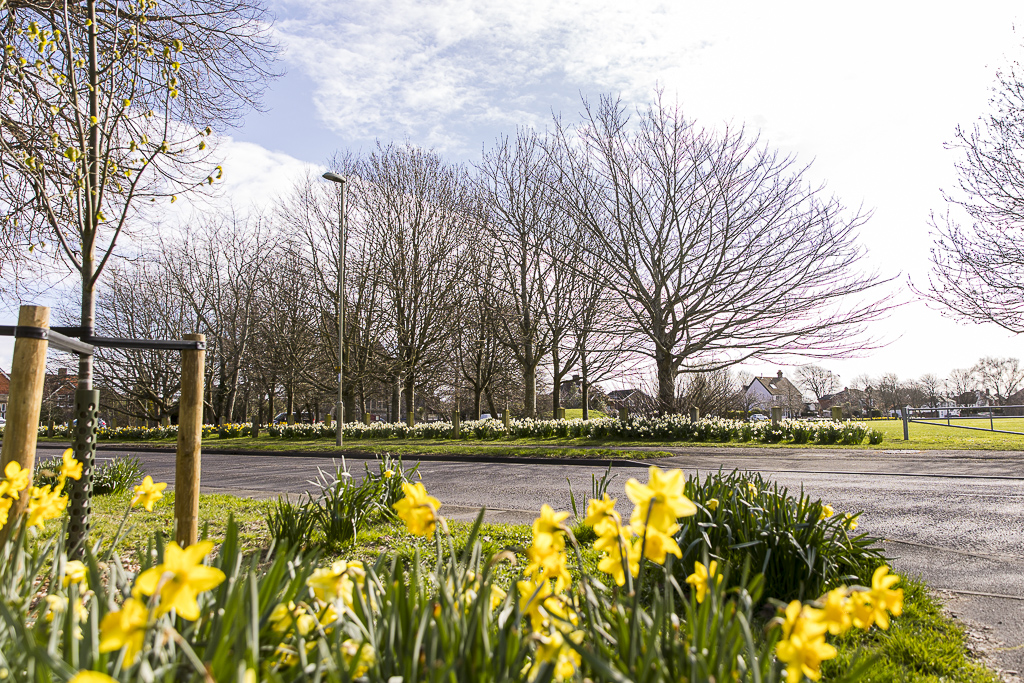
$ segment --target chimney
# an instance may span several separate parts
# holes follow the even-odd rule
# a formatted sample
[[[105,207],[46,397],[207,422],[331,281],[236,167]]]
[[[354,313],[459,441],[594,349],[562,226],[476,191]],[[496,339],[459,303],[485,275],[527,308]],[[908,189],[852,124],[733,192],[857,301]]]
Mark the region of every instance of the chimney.
[[[574,382],[578,382],[580,378],[580,375],[576,374],[575,373],[572,377],[572,381]]]
[[[66,377],[67,375],[67,369],[63,367],[57,369],[57,377],[58,379],[62,379]]]
[[[781,380],[783,377],[783,373],[780,369],[777,374],[777,378]]]

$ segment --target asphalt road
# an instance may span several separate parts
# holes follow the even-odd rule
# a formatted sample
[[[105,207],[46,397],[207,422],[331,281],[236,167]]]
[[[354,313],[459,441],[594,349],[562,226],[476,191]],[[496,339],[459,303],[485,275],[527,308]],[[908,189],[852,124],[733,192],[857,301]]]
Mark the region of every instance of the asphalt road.
[[[829,502],[840,512],[863,511],[859,529],[882,538],[895,572],[923,576],[945,601],[949,611],[969,626],[975,646],[1012,681],[1024,671],[1024,452],[880,452],[817,450],[759,450],[732,448],[688,448],[674,451],[679,455],[654,461],[661,466],[703,471],[738,468],[759,471],[783,485]],[[577,496],[590,492],[592,474],[600,476],[605,468],[548,464],[499,464],[456,462],[422,462],[419,470],[429,491],[443,502],[442,512],[451,519],[472,519],[481,505],[488,507],[487,521],[530,523],[543,503],[569,510],[568,477]],[[203,456],[202,491],[268,498],[306,491],[320,468],[333,470],[332,459],[303,456],[259,455],[207,455]],[[137,453],[147,473],[159,481],[174,481],[173,453]],[[609,492],[624,499],[623,486],[628,477],[646,478],[643,468],[617,467]],[[117,457],[133,453],[130,448],[123,451],[103,450],[99,457]],[[353,474],[363,472],[363,460],[346,461]],[[41,445],[39,450],[60,452],[59,446]]]

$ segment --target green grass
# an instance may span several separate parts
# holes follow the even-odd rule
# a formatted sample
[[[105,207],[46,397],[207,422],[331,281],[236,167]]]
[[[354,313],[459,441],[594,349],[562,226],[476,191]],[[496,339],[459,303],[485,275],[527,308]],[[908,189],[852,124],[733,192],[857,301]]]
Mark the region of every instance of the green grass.
[[[999,677],[983,665],[970,657],[963,629],[942,613],[940,602],[928,592],[925,584],[919,580],[905,579],[901,582],[905,595],[903,615],[893,619],[889,631],[876,629],[866,632],[854,629],[833,641],[839,652],[837,658],[823,663],[823,680],[835,679],[848,669],[856,656],[876,656],[876,660],[858,680],[868,683],[998,683]]]
[[[1001,434],[988,431],[978,431],[946,426],[944,421],[940,422],[936,420],[934,424],[910,423],[909,428],[910,441],[903,441],[903,424],[901,420],[874,420],[867,422],[870,426],[883,432],[885,436],[883,444],[869,448],[908,448],[926,450],[1024,450],[1024,435]],[[995,429],[1024,432],[1024,419],[1004,419],[994,419]],[[952,420],[952,424],[989,428],[989,420]]]

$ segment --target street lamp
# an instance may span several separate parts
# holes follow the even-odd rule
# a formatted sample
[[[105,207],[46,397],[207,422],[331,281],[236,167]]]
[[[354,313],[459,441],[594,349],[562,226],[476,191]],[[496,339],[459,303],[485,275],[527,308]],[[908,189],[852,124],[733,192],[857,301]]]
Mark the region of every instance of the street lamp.
[[[339,312],[338,321],[339,347],[338,382],[338,401],[336,407],[337,422],[336,431],[336,443],[338,447],[342,446],[343,440],[342,434],[344,422],[343,387],[344,290],[346,233],[345,216],[346,179],[331,172],[326,172],[321,176],[330,181],[340,184],[339,237],[339,254],[338,287],[337,295]]]

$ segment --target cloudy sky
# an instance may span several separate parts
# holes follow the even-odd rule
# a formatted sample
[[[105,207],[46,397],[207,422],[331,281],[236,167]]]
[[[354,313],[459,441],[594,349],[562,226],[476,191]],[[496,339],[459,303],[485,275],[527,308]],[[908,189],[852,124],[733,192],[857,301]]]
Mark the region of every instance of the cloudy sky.
[[[266,201],[311,165],[318,166],[337,149],[366,150],[377,140],[408,139],[460,161],[472,161],[500,133],[513,132],[516,125],[547,127],[554,111],[569,121],[576,119],[582,98],[611,92],[641,107],[659,87],[703,125],[742,124],[760,130],[765,141],[812,164],[812,174],[849,205],[874,211],[860,235],[878,269],[895,276],[906,305],[875,326],[890,345],[865,357],[824,363],[848,380],[861,373],[895,372],[907,378],[971,365],[981,355],[1024,356],[1024,343],[993,327],[958,324],[929,309],[906,289],[907,277],[924,284],[928,270],[928,211],[943,208],[939,189],[954,185],[953,153],[944,149],[958,124],[969,125],[985,110],[996,68],[1024,56],[1024,32],[1014,32],[1019,2],[975,2],[970,4],[874,3],[607,2],[603,0],[449,0],[429,3],[404,0],[352,3],[321,0],[271,0],[286,73],[270,87],[264,113],[254,113],[224,141],[226,187],[236,205]],[[754,366],[749,370],[774,374],[776,366]],[[0,363],[9,368],[9,353],[0,353]]]

